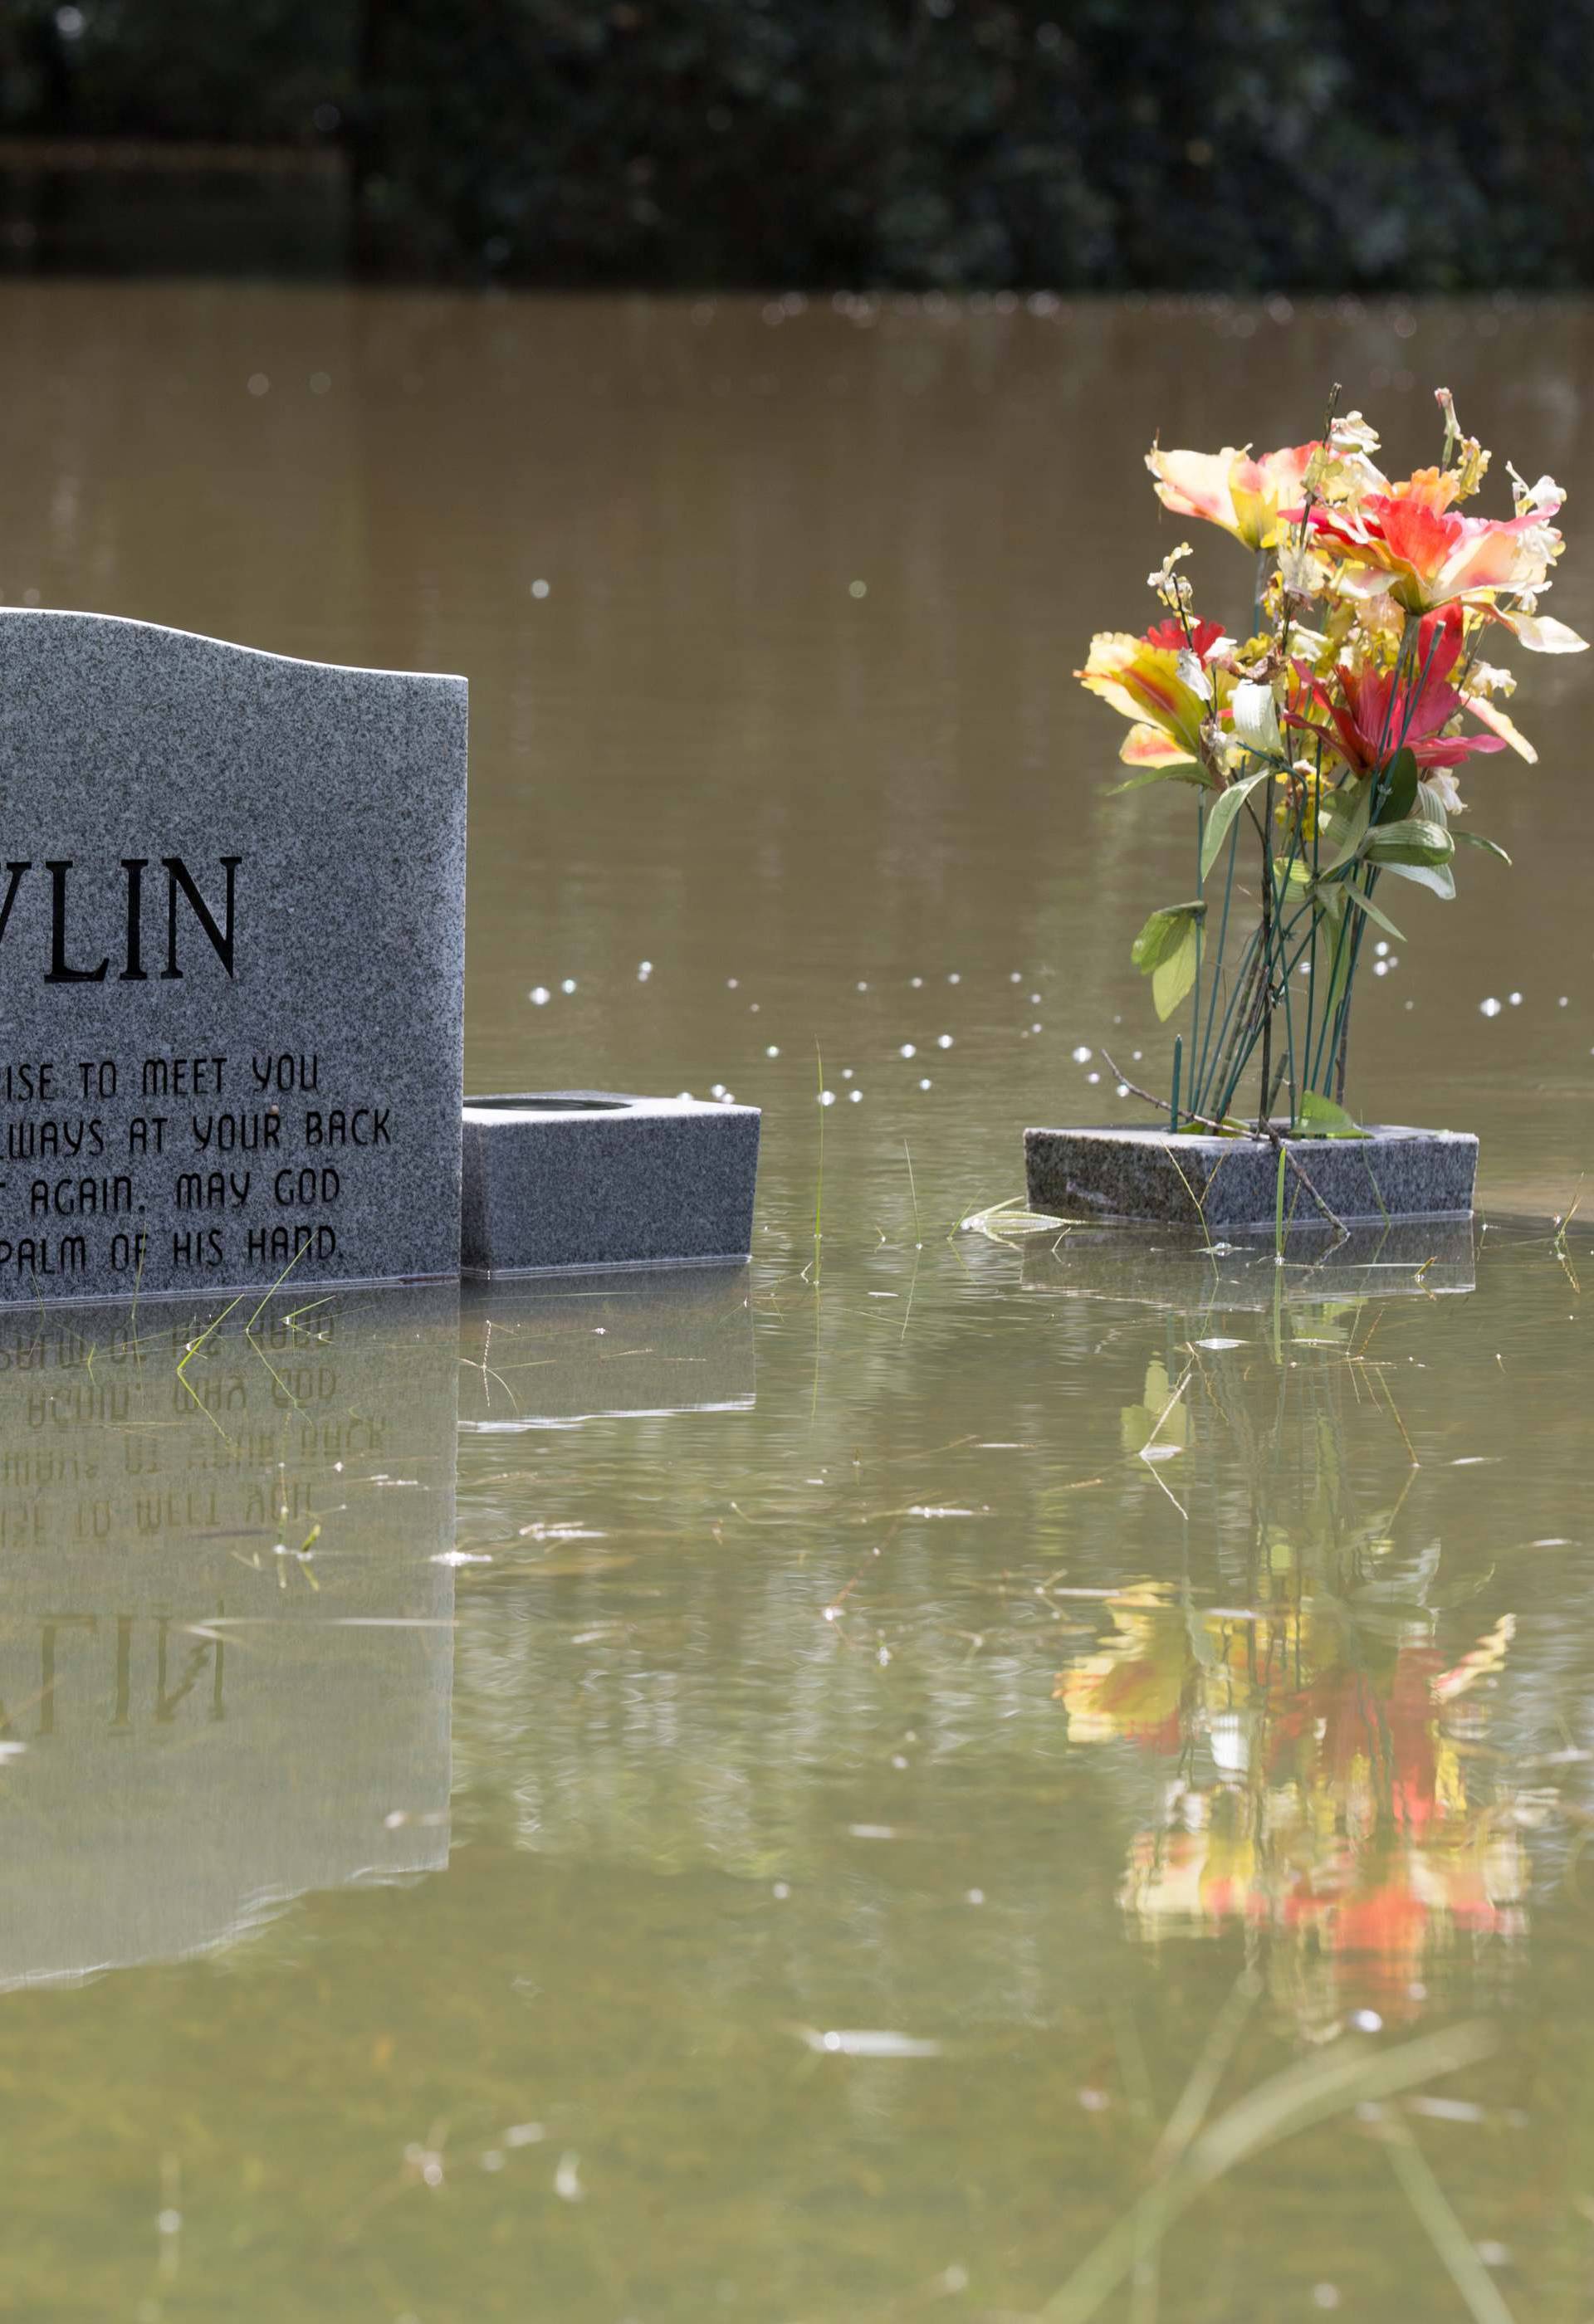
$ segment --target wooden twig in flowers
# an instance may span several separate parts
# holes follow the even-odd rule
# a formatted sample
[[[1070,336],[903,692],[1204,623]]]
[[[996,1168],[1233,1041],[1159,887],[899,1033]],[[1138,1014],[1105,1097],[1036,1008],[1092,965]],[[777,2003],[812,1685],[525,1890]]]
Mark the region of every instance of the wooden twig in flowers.
[[[1285,1136],[1270,1121],[1258,1121],[1253,1134],[1266,1139],[1299,1176],[1312,1202],[1342,1239],[1348,1239],[1349,1229],[1322,1197]],[[1125,1091],[1165,1113],[1172,1111],[1168,1102],[1126,1078],[1104,1047],[1101,1058]],[[1188,1108],[1182,1110],[1181,1119],[1213,1134],[1227,1137],[1237,1134],[1234,1124],[1191,1112]]]

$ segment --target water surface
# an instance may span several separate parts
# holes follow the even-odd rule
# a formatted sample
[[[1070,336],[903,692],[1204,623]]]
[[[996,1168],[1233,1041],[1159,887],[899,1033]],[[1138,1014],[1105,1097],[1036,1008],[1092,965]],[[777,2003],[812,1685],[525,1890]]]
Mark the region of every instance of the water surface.
[[[1179,1237],[978,1233],[959,1222],[1019,1189],[1023,1124],[1126,1114],[1100,1051],[1160,1082],[1166,1053],[1126,951],[1145,910],[1187,891],[1189,834],[1157,799],[1107,800],[1117,727],[1071,681],[1091,628],[1139,623],[1145,572],[1169,541],[1137,464],[1147,441],[1294,440],[1337,376],[1408,459],[1432,451],[1430,383],[1450,384],[1469,428],[1570,489],[1562,617],[1594,622],[1577,520],[1594,470],[1579,426],[1592,334],[1584,309],[671,304],[42,283],[0,291],[0,364],[14,452],[0,484],[0,595],[139,615],[317,658],[468,672],[473,715],[468,1078],[477,1088],[728,1089],[766,1111],[752,1268],[392,1297],[282,1296],[261,1311],[12,1313],[0,1328],[1,2080],[7,2116],[0,2313],[53,2319],[770,2319],[1034,2315],[1139,2196],[1185,2081],[1220,2028],[1214,2116],[1301,2059],[1353,2059],[1481,2024],[1498,2046],[1381,2116],[1340,2112],[1226,2172],[1115,2311],[1172,2323],[1344,2313],[1443,2319],[1468,2312],[1390,2154],[1411,2134],[1511,2316],[1583,2319],[1594,2206],[1587,1916],[1594,1545],[1586,1527],[1588,1228],[1553,1236],[1586,1165],[1591,1058],[1583,663],[1532,664],[1515,707],[1542,763],[1478,762],[1473,812],[1516,866],[1469,857],[1454,907],[1413,894],[1397,964],[1366,987],[1348,1094],[1369,1113],[1478,1128],[1485,1220],[1477,1232],[1214,1258]],[[1243,560],[1215,535],[1200,552],[1216,608],[1238,618]]]

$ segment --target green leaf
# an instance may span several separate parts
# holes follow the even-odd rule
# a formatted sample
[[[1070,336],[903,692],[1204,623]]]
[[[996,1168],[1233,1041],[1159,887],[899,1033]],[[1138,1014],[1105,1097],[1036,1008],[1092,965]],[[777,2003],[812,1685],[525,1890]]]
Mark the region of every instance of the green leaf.
[[[1347,883],[1341,892],[1387,934],[1403,942],[1406,941],[1403,933],[1368,895],[1350,883]]]
[[[1506,851],[1497,843],[1469,830],[1459,830],[1451,834],[1453,839],[1481,850],[1493,855],[1509,867],[1513,862]]]
[[[1300,1100],[1295,1128],[1301,1134],[1338,1139],[1365,1139],[1371,1134],[1356,1123],[1344,1108],[1319,1093],[1306,1091]]]
[[[1131,951],[1132,964],[1144,974],[1150,974],[1182,943],[1191,926],[1205,917],[1205,903],[1196,900],[1155,911],[1148,918],[1134,942]]]
[[[1182,761],[1167,766],[1146,769],[1120,782],[1107,787],[1107,796],[1117,796],[1165,781],[1176,781],[1203,788],[1209,788],[1209,778],[1196,761]]]
[[[1417,799],[1420,771],[1414,754],[1409,747],[1400,749],[1390,762],[1384,781],[1387,788],[1378,808],[1376,822],[1380,827],[1403,822],[1411,816]]]
[[[1436,822],[1423,818],[1409,818],[1395,823],[1377,825],[1370,835],[1366,850],[1369,861],[1388,865],[1436,865],[1448,862],[1455,849],[1449,831]]]
[[[1329,862],[1321,867],[1320,877],[1326,877],[1340,870],[1357,856],[1367,830],[1372,809],[1373,782],[1365,780],[1358,788],[1358,795],[1348,807],[1324,818],[1336,850]]]
[[[1456,892],[1453,874],[1448,862],[1434,864],[1419,862],[1388,862],[1380,867],[1389,873],[1427,889],[1445,900],[1453,899]]]
[[[1159,1019],[1165,1022],[1174,1012],[1194,984],[1199,963],[1198,921],[1191,919],[1185,922],[1182,936],[1175,949],[1163,955],[1152,973],[1153,1000]]]
[[[1245,801],[1254,789],[1269,779],[1271,770],[1265,768],[1259,772],[1231,783],[1219,796],[1209,813],[1200,854],[1200,875],[1203,881],[1209,875]]]

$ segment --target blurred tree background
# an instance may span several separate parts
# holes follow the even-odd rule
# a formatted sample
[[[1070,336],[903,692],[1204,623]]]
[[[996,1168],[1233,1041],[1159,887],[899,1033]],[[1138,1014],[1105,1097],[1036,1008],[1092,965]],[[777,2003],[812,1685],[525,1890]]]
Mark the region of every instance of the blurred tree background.
[[[571,285],[1333,289],[1580,288],[1594,281],[1594,146],[1586,131],[1594,69],[1594,0],[1514,11],[1490,0],[4,0],[0,23],[0,226],[11,262],[181,265],[181,232],[156,205],[116,242],[81,231],[100,188],[196,169],[320,187],[318,231],[275,259],[400,278]],[[277,263],[245,232],[239,207],[238,264]]]

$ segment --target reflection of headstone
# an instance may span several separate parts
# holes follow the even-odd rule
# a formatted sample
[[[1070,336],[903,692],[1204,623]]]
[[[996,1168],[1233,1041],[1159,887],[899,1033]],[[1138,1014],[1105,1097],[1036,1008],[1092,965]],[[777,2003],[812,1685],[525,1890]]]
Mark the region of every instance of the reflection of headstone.
[[[0,881],[0,975],[7,1031],[0,1071],[0,1302],[269,1286],[292,1266],[294,1285],[454,1275],[459,1246],[466,750],[465,681],[311,665],[107,616],[0,609],[0,792],[6,833]]]
[[[236,1936],[284,1899],[317,1887],[420,1873],[447,1861],[452,1610],[458,1356],[457,1294],[447,1289],[340,1296],[241,1329],[248,1309],[202,1342],[179,1371],[195,1327],[165,1307],[128,1321],[104,1307],[7,1314],[0,1323],[0,1805],[7,1871],[0,1890],[0,1987],[190,1954]]]
[[[1190,1232],[1150,1231],[1145,1227],[1081,1228],[1059,1235],[1033,1236],[1025,1241],[1022,1275],[1024,1290],[1079,1297],[1122,1299],[1163,1308],[1270,1309],[1280,1296],[1288,1305],[1337,1304],[1404,1296],[1469,1292],[1475,1288],[1475,1235],[1470,1219],[1439,1219],[1351,1228],[1342,1242],[1317,1230],[1298,1230],[1284,1239],[1283,1268],[1277,1266],[1274,1236],[1233,1232],[1208,1246]]]
[[[746,1271],[712,1267],[621,1274],[603,1271],[467,1287],[462,1303],[461,1429],[474,1433],[510,1433],[595,1417],[753,1408],[755,1398],[754,1342]]]

